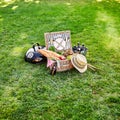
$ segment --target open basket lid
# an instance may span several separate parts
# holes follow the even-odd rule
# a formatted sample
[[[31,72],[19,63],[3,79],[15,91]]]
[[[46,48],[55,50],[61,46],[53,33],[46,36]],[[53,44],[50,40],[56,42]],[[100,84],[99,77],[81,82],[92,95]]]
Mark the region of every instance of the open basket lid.
[[[70,31],[61,31],[59,32],[53,32],[45,33],[44,35],[45,37],[46,49],[49,49],[49,47],[54,46],[55,47],[55,51],[59,51],[72,50],[71,41]]]

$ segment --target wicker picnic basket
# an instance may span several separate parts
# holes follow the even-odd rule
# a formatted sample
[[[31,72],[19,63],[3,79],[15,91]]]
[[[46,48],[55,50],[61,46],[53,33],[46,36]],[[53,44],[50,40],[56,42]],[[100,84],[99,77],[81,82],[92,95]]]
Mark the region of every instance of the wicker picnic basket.
[[[54,46],[56,52],[63,52],[63,53],[67,51],[69,51],[69,53],[73,53],[72,50],[71,42],[70,31],[62,31],[58,32],[54,32],[46,33],[44,34],[45,40],[46,48],[48,51],[50,47],[53,46]],[[59,60],[55,61],[56,63],[57,72],[59,72],[69,70],[73,68],[73,66],[71,62],[72,61],[67,59],[65,60]],[[50,69],[52,69],[51,67]]]

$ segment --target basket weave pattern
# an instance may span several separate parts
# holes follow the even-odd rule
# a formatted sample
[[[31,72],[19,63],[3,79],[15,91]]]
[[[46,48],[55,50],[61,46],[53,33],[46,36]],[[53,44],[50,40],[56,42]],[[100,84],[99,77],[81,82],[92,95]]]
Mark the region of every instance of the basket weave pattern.
[[[73,66],[71,62],[71,60],[59,60],[60,67],[57,66],[57,71],[60,71],[58,72],[63,71],[69,70],[73,68]]]
[[[49,49],[50,46],[54,46],[55,45],[54,43],[54,42],[59,43],[57,46],[57,47],[55,46],[56,49],[55,51],[57,52],[61,51],[59,52],[64,52],[70,50],[68,51],[72,51],[71,43],[70,32],[71,31],[60,31],[62,32],[57,32],[45,33],[45,37],[46,49]],[[69,70],[73,68],[73,66],[71,62],[72,61],[67,59],[65,60],[57,60],[57,71],[59,72]],[[61,40],[60,42],[58,41]],[[56,48],[61,48],[59,49]]]

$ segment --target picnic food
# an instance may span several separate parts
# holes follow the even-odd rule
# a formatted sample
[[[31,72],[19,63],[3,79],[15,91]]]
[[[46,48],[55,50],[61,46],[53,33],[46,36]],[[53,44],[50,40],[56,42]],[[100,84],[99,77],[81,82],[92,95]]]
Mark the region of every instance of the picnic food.
[[[40,49],[37,51],[46,57],[50,59],[59,60],[65,60],[66,59],[63,55],[59,55],[58,53],[48,50]]]

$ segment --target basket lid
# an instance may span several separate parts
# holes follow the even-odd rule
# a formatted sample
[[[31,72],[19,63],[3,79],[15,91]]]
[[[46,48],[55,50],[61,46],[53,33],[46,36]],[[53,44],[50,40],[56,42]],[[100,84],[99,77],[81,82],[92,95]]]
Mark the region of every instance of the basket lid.
[[[48,49],[52,46],[54,46],[56,51],[61,51],[68,50],[72,48],[71,45],[70,31],[62,31],[58,32],[55,32],[45,33],[45,37],[46,47]]]

